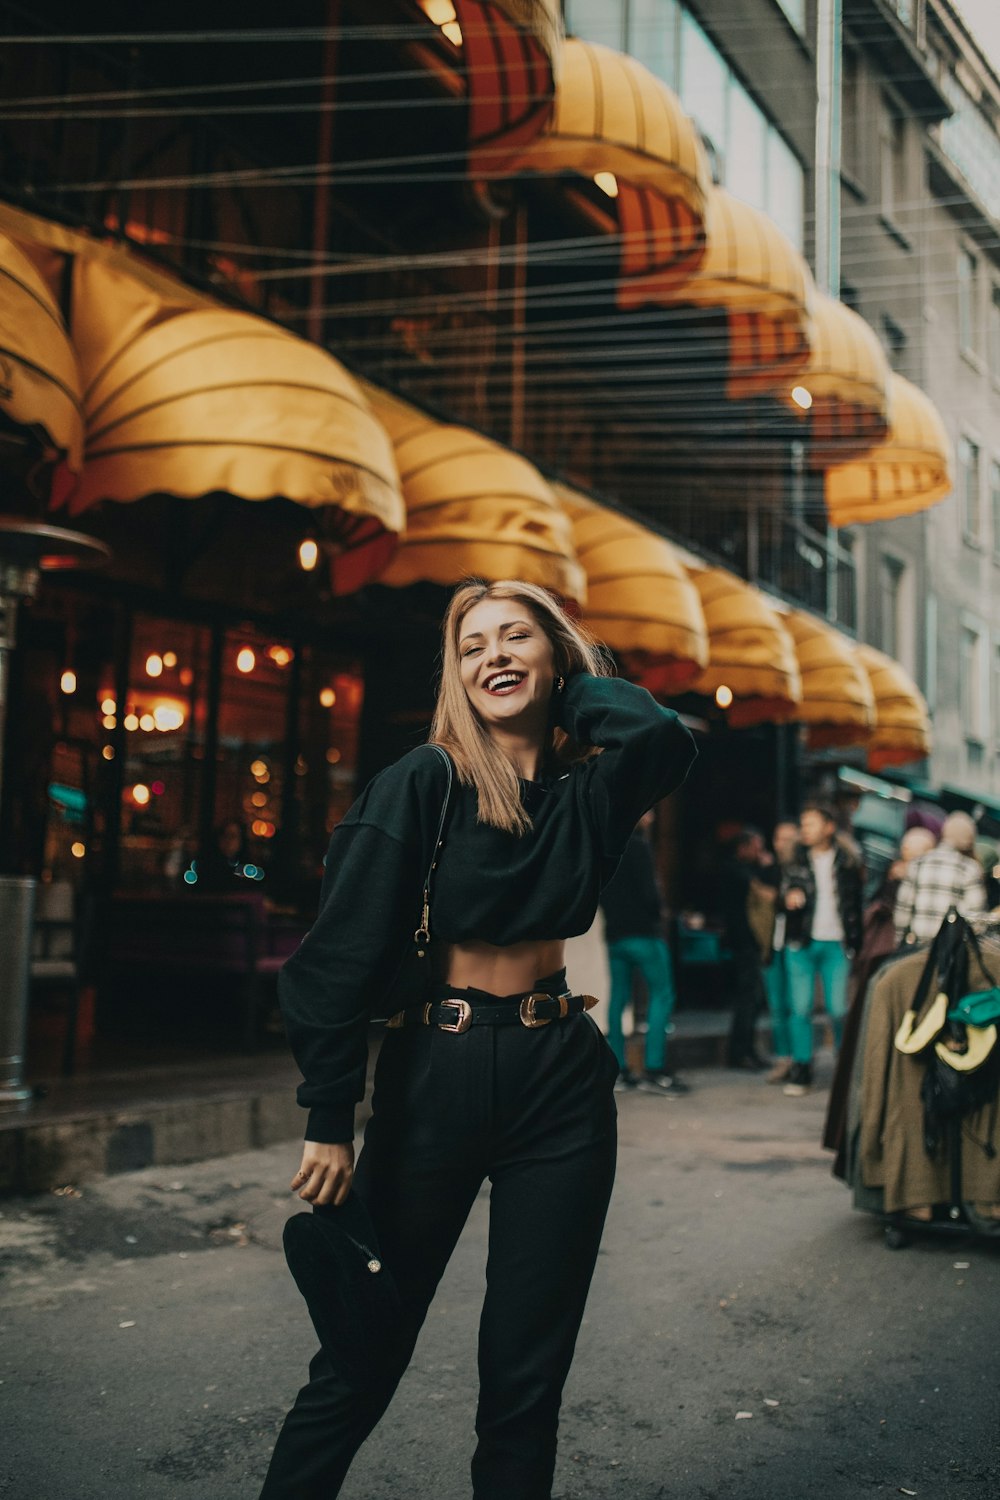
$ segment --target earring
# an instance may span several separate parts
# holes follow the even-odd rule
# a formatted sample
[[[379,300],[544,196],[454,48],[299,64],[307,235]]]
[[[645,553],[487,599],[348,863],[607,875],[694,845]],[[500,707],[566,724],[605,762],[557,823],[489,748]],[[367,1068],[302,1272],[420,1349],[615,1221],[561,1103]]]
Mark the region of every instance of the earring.
[[[564,691],[566,684],[565,676],[557,675],[554,681],[554,686],[555,692],[560,694]]]

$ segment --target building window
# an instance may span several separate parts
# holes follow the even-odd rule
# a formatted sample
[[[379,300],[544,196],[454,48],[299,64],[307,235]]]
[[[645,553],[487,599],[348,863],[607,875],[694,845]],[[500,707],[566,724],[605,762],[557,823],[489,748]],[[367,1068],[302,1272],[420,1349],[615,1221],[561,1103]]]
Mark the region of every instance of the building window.
[[[625,48],[625,0],[567,0],[565,7],[566,30],[571,34],[589,41],[603,44],[620,51]]]
[[[990,490],[992,533],[992,544],[994,559],[1000,563],[1000,462],[993,460],[990,466]]]
[[[963,534],[966,540],[975,544],[979,544],[981,533],[980,479],[980,448],[964,435],[959,438],[958,449],[959,491],[962,507]]]
[[[994,285],[992,288],[989,313],[989,343],[988,354],[990,371],[994,379],[1000,383],[1000,287]]]
[[[976,312],[978,269],[976,257],[966,249],[960,249],[958,259],[958,317],[960,346],[963,351],[975,353],[976,337]]]
[[[780,7],[795,30],[801,35],[805,35],[805,0],[776,0]]]
[[[960,661],[959,703],[962,729],[966,740],[981,745],[985,737],[987,718],[984,701],[982,634],[979,629],[963,625],[960,640]]]
[[[883,314],[882,320],[883,334],[883,340],[893,369],[899,372],[905,363],[907,347],[907,337],[905,332],[890,316]]]
[[[993,721],[993,738],[996,749],[1000,754],[1000,642],[994,646],[993,659],[992,707]]]
[[[679,68],[681,10],[678,0],[631,0],[628,9],[628,50],[667,85],[676,90],[678,86]]]
[[[907,201],[905,122],[892,100],[883,94],[880,130],[881,174],[881,200],[883,213],[891,219],[905,213]]]
[[[845,47],[842,60],[841,105],[841,119],[842,141],[841,146],[842,168],[850,177],[858,177],[860,172],[859,113],[859,70],[857,53]]]
[[[895,659],[899,659],[901,643],[901,607],[905,564],[898,558],[883,553],[880,562],[880,574],[881,644],[884,652]]]

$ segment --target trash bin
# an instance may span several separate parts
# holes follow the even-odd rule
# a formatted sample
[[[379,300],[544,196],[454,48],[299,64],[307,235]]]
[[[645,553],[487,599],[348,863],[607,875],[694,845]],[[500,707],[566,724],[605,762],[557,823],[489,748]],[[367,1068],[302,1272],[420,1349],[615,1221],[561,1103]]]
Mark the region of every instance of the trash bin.
[[[32,1090],[23,1084],[30,974],[30,961],[34,916],[36,882],[28,877],[0,876],[0,1108],[22,1106],[32,1099]]]

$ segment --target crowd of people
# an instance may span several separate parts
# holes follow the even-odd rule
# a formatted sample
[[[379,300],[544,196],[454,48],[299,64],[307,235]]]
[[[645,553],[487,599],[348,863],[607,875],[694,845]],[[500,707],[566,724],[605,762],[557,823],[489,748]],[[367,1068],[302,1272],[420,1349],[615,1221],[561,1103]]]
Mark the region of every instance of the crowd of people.
[[[814,1084],[814,1014],[817,992],[821,993],[836,1052],[840,1050],[848,1011],[881,963],[899,949],[931,940],[951,906],[970,919],[995,904],[997,849],[977,841],[976,824],[968,814],[955,811],[934,826],[920,818],[904,832],[896,856],[874,896],[865,904],[863,851],[832,805],[818,799],[805,802],[797,820],[779,820],[769,841],[758,829],[744,826],[730,842],[719,874],[718,899],[732,1006],[726,1061],[732,1069],[763,1073],[789,1097],[804,1096]],[[666,1060],[676,988],[650,839],[652,813],[635,829],[618,872],[602,896],[611,981],[608,1038],[619,1064],[618,1089],[676,1096],[689,1089]],[[647,996],[641,1071],[628,1066],[622,1020],[639,978]],[[760,1055],[757,1022],[765,1008],[769,1014],[772,1057]]]

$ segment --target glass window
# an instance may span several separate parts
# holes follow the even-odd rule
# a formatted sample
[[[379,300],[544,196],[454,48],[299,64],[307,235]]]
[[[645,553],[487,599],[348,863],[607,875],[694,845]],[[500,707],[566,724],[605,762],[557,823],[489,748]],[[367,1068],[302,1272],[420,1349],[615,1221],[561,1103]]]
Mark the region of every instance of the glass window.
[[[804,172],[800,161],[776,130],[768,130],[767,151],[767,188],[766,209],[770,216],[798,250],[803,249],[804,195]]]
[[[122,783],[120,885],[132,890],[153,890],[177,883],[198,852],[208,709],[208,688],[211,639],[208,627],[140,613],[134,616],[125,704],[117,704],[110,668],[101,707],[108,710],[102,721],[110,742],[119,718],[124,729],[125,758]]]
[[[995,380],[1000,381],[1000,286],[992,286],[989,314],[989,347],[988,354],[991,374]]]
[[[960,640],[960,712],[965,739],[981,742],[984,737],[985,721],[982,686],[982,636],[979,630],[967,626],[962,628]]]
[[[672,88],[677,89],[678,85],[681,10],[677,0],[631,0],[628,16],[628,50],[658,77]]]
[[[710,143],[720,160],[725,178],[724,156],[727,137],[727,99],[729,72],[727,65],[704,31],[690,15],[685,13],[682,20],[681,39],[680,94],[684,105]]]
[[[567,32],[588,41],[600,43],[620,51],[625,48],[625,0],[567,0],[565,7],[565,22]]]
[[[842,165],[845,172],[856,178],[860,173],[859,124],[859,70],[857,53],[845,47],[842,59],[842,76],[841,95]]]
[[[805,0],[778,0],[779,5],[796,31],[803,35],[805,34]]]
[[[881,199],[883,211],[889,216],[905,214],[907,205],[907,187],[905,123],[892,100],[883,95],[880,129],[881,167]]]
[[[889,356],[890,362],[895,370],[899,371],[905,362],[907,347],[907,336],[903,329],[888,314],[883,314],[882,322],[883,332],[883,341]]]
[[[902,587],[905,570],[905,563],[894,557],[883,554],[880,560],[881,643],[883,651],[895,659],[899,658],[901,641],[900,614]]]
[[[964,534],[967,540],[978,542],[980,538],[981,524],[980,489],[980,451],[978,446],[963,435],[959,438],[958,447],[959,493],[961,498]]]
[[[735,81],[731,79],[729,96],[728,137],[725,150],[725,181],[728,188],[740,199],[763,211],[767,208],[767,184],[766,179],[768,122],[753,100]]]
[[[977,259],[969,250],[960,249],[958,259],[958,315],[960,347],[966,351],[974,352],[976,343],[976,333]]]

